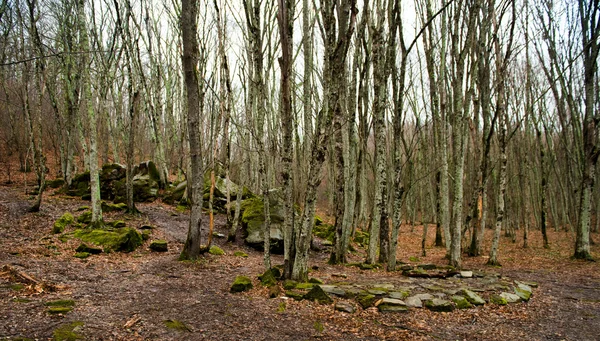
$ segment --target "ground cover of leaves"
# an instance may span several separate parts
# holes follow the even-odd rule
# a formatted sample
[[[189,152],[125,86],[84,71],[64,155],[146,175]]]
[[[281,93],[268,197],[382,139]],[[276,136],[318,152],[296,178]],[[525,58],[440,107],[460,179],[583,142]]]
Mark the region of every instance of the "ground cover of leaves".
[[[205,255],[197,262],[177,262],[187,231],[188,214],[161,203],[138,204],[142,216],[129,216],[118,213],[105,213],[105,220],[125,220],[128,226],[139,228],[143,225],[155,225],[150,239],[134,252],[93,255],[85,259],[73,258],[80,241],[51,234],[53,222],[65,212],[73,212],[90,202],[46,193],[40,213],[26,213],[32,199],[21,184],[0,187],[0,340],[23,338],[43,340],[64,338],[57,331],[69,331],[65,339],[114,340],[429,340],[597,340],[600,321],[600,267],[599,263],[570,260],[574,237],[571,232],[550,230],[551,249],[543,249],[538,230],[530,231],[529,248],[523,250],[521,241],[514,243],[503,236],[500,251],[501,269],[485,266],[486,257],[464,258],[464,268],[489,272],[539,284],[531,301],[504,306],[491,305],[446,313],[437,313],[422,309],[411,310],[407,313],[381,313],[375,308],[359,309],[353,315],[333,310],[333,306],[278,297],[269,300],[267,289],[260,286],[256,278],[262,271],[262,253],[248,248],[241,242],[227,243],[221,237],[213,240],[226,252],[223,256]],[[353,267],[327,265],[328,252],[311,252],[311,264],[315,269],[309,274],[326,282],[339,281],[342,273],[346,282],[393,282],[403,275],[379,270],[363,270]],[[414,256],[422,263],[446,264],[443,248],[432,247],[434,229],[430,227],[426,258],[420,255],[421,226],[403,226],[399,242],[398,258],[403,262]],[[229,287],[236,275],[246,275],[254,280],[254,289],[240,294],[229,293]],[[75,302],[70,311],[52,315],[46,303],[58,300],[71,300]],[[151,252],[148,248],[150,240],[167,239],[170,251],[163,253]],[[5,265],[44,284],[24,283],[2,269]],[[216,216],[216,232],[226,233],[223,216]],[[364,251],[360,250],[349,258],[358,263],[364,259]],[[235,257],[234,251],[244,251],[249,257]],[[592,246],[593,255],[599,257],[599,246]],[[273,264],[282,264],[282,258],[274,255]],[[489,250],[490,230],[484,248]]]

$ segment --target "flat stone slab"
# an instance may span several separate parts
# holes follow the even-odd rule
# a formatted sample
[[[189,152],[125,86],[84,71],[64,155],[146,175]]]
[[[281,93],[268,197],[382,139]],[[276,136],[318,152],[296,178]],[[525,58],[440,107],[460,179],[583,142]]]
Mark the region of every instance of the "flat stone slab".
[[[511,293],[506,292],[502,292],[499,296],[503,298],[508,302],[506,303],[517,303],[521,301],[521,299],[518,295]]]
[[[426,293],[420,293],[422,294],[417,294],[413,296],[423,301],[428,300],[433,300],[434,298],[434,296],[430,294]]]
[[[425,307],[432,311],[441,312],[450,312],[454,310],[454,306],[450,301],[439,299],[435,298],[437,299],[429,300],[425,301]]]
[[[465,278],[472,278],[473,276],[473,272],[471,271],[460,271],[460,277]]]
[[[523,301],[529,301],[533,292],[531,288],[527,285],[522,283],[518,283],[516,287],[514,289],[515,294],[519,296]]]
[[[376,303],[377,307],[378,308],[380,312],[403,312],[408,311],[408,307],[406,305],[404,301],[396,299],[388,298],[383,298]]]
[[[335,304],[334,310],[340,311],[348,313],[354,313],[356,310],[355,306],[349,302],[339,301]]]
[[[336,286],[332,285],[320,285],[323,290],[324,291],[328,294],[337,296],[342,297],[346,297],[346,291]]]
[[[467,289],[462,289],[459,293],[465,297],[471,304],[476,305],[484,305],[486,302],[479,295],[472,291]]]

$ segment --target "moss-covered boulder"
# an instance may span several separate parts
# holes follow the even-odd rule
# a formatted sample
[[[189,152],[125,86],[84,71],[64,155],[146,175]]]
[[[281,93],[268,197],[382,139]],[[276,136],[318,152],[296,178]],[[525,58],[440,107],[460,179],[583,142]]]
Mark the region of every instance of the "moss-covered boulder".
[[[288,279],[283,282],[283,286],[285,290],[290,290],[296,288],[296,285],[299,283],[293,280]]]
[[[264,244],[263,236],[264,214],[264,204],[262,198],[250,198],[242,202],[243,213],[241,218],[243,234],[246,244],[258,250],[263,250]],[[271,221],[270,228],[270,239],[271,243],[270,248],[271,252],[278,254],[283,253],[283,235],[282,224],[283,220],[282,209],[277,200],[273,199],[270,202],[270,217]]]
[[[166,190],[166,191],[162,199],[163,202],[172,205],[181,201],[186,190],[187,186],[187,181],[183,181],[173,186],[172,186]]]
[[[357,301],[362,307],[364,309],[368,308],[374,305],[374,304],[377,299],[378,298],[374,295],[366,293],[363,293],[358,295],[356,299]]]
[[[191,329],[184,323],[178,320],[170,319],[162,321],[167,328],[179,331],[186,332],[191,332]]]
[[[476,305],[484,305],[486,302],[479,295],[472,291],[467,289],[461,289],[460,294],[466,298],[471,304]]]
[[[62,325],[54,330],[52,341],[72,341],[81,340],[85,337],[79,333],[84,325],[84,323],[80,321],[77,321]]]
[[[528,302],[531,297],[533,293],[533,291],[531,287],[525,284],[521,283],[517,283],[517,284],[514,288],[514,290],[515,294],[521,298],[522,300]]]
[[[263,286],[265,286],[269,287],[277,285],[277,281],[280,277],[281,276],[281,272],[276,268],[272,268],[267,270],[261,275],[258,278]]]
[[[303,296],[304,299],[308,300],[315,301],[321,304],[329,304],[333,303],[333,301],[329,295],[318,285],[315,285],[310,291]]]
[[[225,254],[224,250],[220,248],[220,247],[216,245],[212,245],[209,250],[209,253],[213,255],[222,256],[220,255],[225,255]]]
[[[167,252],[168,250],[168,244],[166,240],[155,240],[151,242],[149,246],[149,249],[156,252]]]
[[[55,189],[60,187],[64,185],[65,182],[64,179],[60,178],[52,180],[47,180],[46,182],[46,186],[50,188]]]
[[[74,256],[75,258],[84,259],[88,258],[91,254],[87,252],[78,252],[74,254]]]
[[[304,293],[296,290],[286,290],[285,293],[286,296],[291,298],[297,301],[299,301],[303,300]]]
[[[98,245],[103,247],[105,252],[115,251],[124,252],[129,252],[133,251],[142,244],[142,235],[133,228],[126,228],[114,229],[108,228],[106,229],[79,229],[74,231],[74,237],[81,239],[82,241]]]
[[[83,211],[77,218],[77,222],[83,224],[90,224],[92,219],[92,212],[90,211]]]
[[[116,204],[108,203],[102,201],[101,205],[103,213],[104,212],[123,212],[127,211],[127,207],[128,208],[126,203],[120,203]]]
[[[72,214],[68,212],[66,212],[56,221],[55,222],[53,226],[52,233],[56,234],[61,233],[65,230],[66,227],[74,223],[74,218]]]
[[[454,302],[457,309],[468,309],[473,307],[473,306],[465,297],[457,295],[453,295],[450,299]]]
[[[333,242],[334,237],[335,233],[335,227],[330,224],[322,223],[313,227],[313,233],[315,236],[328,241]]]
[[[490,303],[500,305],[506,305],[508,304],[507,299],[499,295],[493,294],[490,297]]]
[[[240,276],[236,277],[230,288],[230,292],[234,293],[247,291],[253,288],[253,285],[251,279],[245,276]]]
[[[454,308],[453,304],[449,301],[441,299],[435,298],[434,299],[425,301],[424,306],[428,309],[432,311],[441,312],[450,312],[454,310]]]
[[[84,173],[76,174],[72,179],[71,184],[66,190],[65,194],[71,196],[82,197],[91,193],[90,188],[90,175],[89,171]]]
[[[369,233],[357,229],[355,232],[354,238],[354,242],[362,246],[363,247],[367,246],[369,242]]]

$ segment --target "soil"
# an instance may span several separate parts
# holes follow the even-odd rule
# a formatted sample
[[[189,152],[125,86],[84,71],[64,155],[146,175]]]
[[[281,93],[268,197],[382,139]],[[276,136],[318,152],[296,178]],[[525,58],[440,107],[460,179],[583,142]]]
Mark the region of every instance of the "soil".
[[[118,213],[105,213],[104,220],[126,219],[128,226],[139,228],[146,223],[155,226],[149,241],[133,252],[94,255],[86,259],[72,257],[80,241],[72,239],[61,240],[51,233],[53,222],[67,211],[77,214],[76,209],[90,202],[46,193],[40,213],[26,213],[32,201],[22,186],[0,186],[0,267],[7,266],[49,286],[43,287],[25,283],[21,286],[15,278],[0,269],[0,340],[23,337],[39,340],[50,340],[59,327],[79,320],[84,324],[74,330],[76,334],[87,340],[417,340],[597,340],[600,321],[600,264],[570,259],[574,237],[571,232],[550,230],[551,249],[543,249],[538,231],[531,231],[528,249],[503,237],[500,248],[501,267],[486,267],[487,257],[464,258],[464,268],[498,273],[502,276],[539,283],[530,302],[501,306],[491,305],[446,313],[435,313],[422,308],[403,313],[381,313],[375,308],[359,309],[353,314],[334,311],[333,306],[289,299],[281,295],[273,299],[268,299],[268,289],[261,287],[256,277],[263,271],[262,253],[249,248],[240,241],[228,243],[222,238],[214,238],[212,242],[225,250],[225,256],[205,255],[197,262],[181,262],[177,260],[187,233],[189,215],[161,202],[138,204],[141,216],[129,216]],[[311,276],[327,282],[372,283],[397,282],[407,278],[398,273],[389,273],[382,270],[361,270],[355,267],[327,265],[328,252],[311,252]],[[421,257],[420,244],[423,226],[403,226],[399,243],[398,259],[404,261],[416,256],[421,263],[446,264],[443,248],[427,246],[427,257]],[[73,311],[51,316],[44,302],[70,298],[76,302]],[[245,275],[253,279],[255,289],[239,294],[230,294],[229,289],[236,275]],[[148,248],[150,240],[163,239],[169,242],[169,251],[164,253],[151,252]],[[223,216],[215,216],[215,232],[227,234]],[[350,256],[351,263],[364,260],[364,249]],[[167,320],[181,321],[185,328],[167,328]],[[234,252],[239,250],[249,254],[248,258],[234,257]],[[429,228],[429,245],[433,243],[435,229]],[[282,256],[273,255],[273,264],[282,264]],[[593,255],[598,258],[599,246],[592,246]],[[203,242],[208,233],[206,218]]]

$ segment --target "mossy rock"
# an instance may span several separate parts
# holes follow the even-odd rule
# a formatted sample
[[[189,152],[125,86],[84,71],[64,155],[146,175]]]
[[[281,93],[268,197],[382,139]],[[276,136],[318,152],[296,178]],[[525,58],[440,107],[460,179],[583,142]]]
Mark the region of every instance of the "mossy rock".
[[[84,259],[88,258],[91,254],[87,252],[76,252],[74,256],[75,258]]]
[[[191,332],[191,329],[184,323],[178,320],[168,319],[169,320],[164,320],[163,322],[167,328],[179,331],[186,332]]]
[[[74,231],[74,237],[81,239],[83,241],[91,243],[96,245],[103,246],[105,252],[115,251],[124,252],[129,252],[133,251],[142,244],[142,235],[133,228],[122,228],[120,229],[79,229]]]
[[[460,294],[464,296],[471,304],[476,305],[484,305],[486,302],[479,295],[472,291],[467,289],[460,290]]]
[[[234,293],[247,291],[253,288],[253,285],[251,279],[245,276],[240,276],[236,277],[230,289],[230,292]]]
[[[531,297],[533,292],[531,287],[525,284],[521,283],[517,283],[517,284],[514,288],[514,290],[515,294],[519,296],[523,301],[529,301]]]
[[[473,307],[473,306],[465,297],[457,295],[453,295],[451,298],[451,299],[455,304],[457,309],[468,309]]]
[[[123,228],[127,226],[125,222],[122,220],[115,220],[117,221],[107,222],[106,225],[116,229],[121,228]]]
[[[316,285],[313,283],[299,283],[296,285],[296,289],[305,290],[310,290]]]
[[[76,209],[76,212],[79,212],[89,210],[91,209],[90,206],[84,205],[85,206],[81,206]]]
[[[408,308],[405,303],[402,300],[390,298],[384,298],[380,300],[375,304],[380,312],[408,312]]]
[[[324,283],[321,279],[315,278],[311,278],[313,277],[309,278],[308,282],[310,283],[319,284],[324,284]]]
[[[356,230],[354,237],[354,242],[364,247],[369,244],[369,239],[370,237],[368,232],[365,232],[360,230]]]
[[[46,186],[50,188],[55,189],[60,187],[64,185],[65,183],[64,179],[59,178],[57,179],[51,180],[47,180],[46,182]]]
[[[168,250],[168,244],[166,240],[155,240],[151,242],[149,246],[149,249],[156,252],[167,252]]]
[[[374,305],[375,302],[377,298],[375,295],[369,294],[359,294],[356,299],[358,303],[362,306],[363,309],[366,309]]]
[[[84,339],[83,335],[79,334],[79,332],[84,325],[84,323],[80,321],[76,321],[71,323],[62,325],[53,332],[53,341],[72,341]]]
[[[293,280],[288,279],[283,282],[283,286],[285,290],[290,290],[296,288],[297,282]]]
[[[102,253],[102,249],[88,246],[84,243],[81,243],[77,248],[75,251],[79,253],[99,254]]]
[[[313,234],[318,237],[326,240],[332,242],[334,238],[335,232],[335,227],[332,225],[324,223],[320,223],[322,224],[316,225],[314,226],[313,230]]]
[[[78,216],[77,221],[79,223],[86,224],[90,224],[92,219],[92,212],[90,211],[84,211]]]
[[[71,307],[75,306],[75,301],[70,299],[63,299],[61,300],[49,301],[44,303],[45,306],[52,307]]]
[[[242,251],[235,251],[233,255],[236,257],[240,257],[247,258],[248,256],[249,255]]]
[[[73,308],[74,307],[49,307],[47,310],[48,313],[52,315],[63,314],[70,312]]]
[[[425,301],[424,304],[425,307],[432,311],[439,312],[450,312],[454,310],[454,307],[450,301],[442,300],[443,299],[434,298],[434,299]]]
[[[303,296],[304,299],[308,300],[315,301],[321,304],[329,304],[333,303],[333,301],[329,295],[318,285],[315,285],[310,291]]]
[[[142,232],[142,240],[144,241],[149,240],[151,236],[151,232],[147,230]]]
[[[126,203],[121,203],[113,204],[102,201],[101,205],[103,213],[104,212],[123,212],[127,211],[128,208]]]
[[[491,303],[499,305],[506,305],[508,304],[507,299],[499,295],[494,294],[490,296],[490,303]]]
[[[278,279],[281,275],[280,270],[276,268],[272,268],[267,270],[261,275],[258,278],[263,286],[271,287],[276,285]]]
[[[72,214],[68,212],[66,212],[54,223],[52,233],[57,234],[62,233],[65,229],[68,226],[74,223],[74,218]]]
[[[218,256],[225,255],[225,253],[223,249],[216,245],[212,245],[209,250],[209,252],[210,254]]]
[[[297,291],[293,290],[286,290],[285,293],[286,296],[291,298],[297,301],[299,301],[303,300],[304,296],[304,293],[302,292]]]
[[[241,208],[243,212],[241,219],[243,235],[246,244],[258,250],[263,250],[264,246],[263,230],[264,220],[264,204],[262,198],[251,198],[243,201]],[[278,201],[274,198],[270,198],[270,250],[272,253],[279,254],[283,253],[283,230],[281,225],[283,221],[282,208]]]

